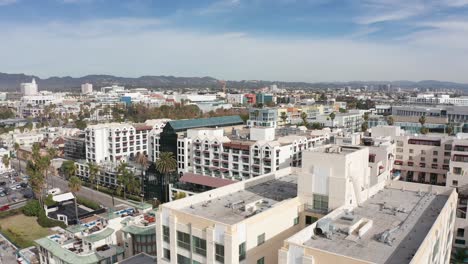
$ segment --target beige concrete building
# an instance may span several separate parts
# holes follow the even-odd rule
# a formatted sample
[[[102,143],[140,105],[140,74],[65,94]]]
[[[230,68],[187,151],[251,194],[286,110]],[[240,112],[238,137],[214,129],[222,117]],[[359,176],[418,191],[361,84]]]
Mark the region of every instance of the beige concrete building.
[[[156,226],[158,263],[277,263],[279,250],[286,239],[295,234],[330,210],[349,204],[357,206],[383,188],[389,173],[375,174],[376,180],[371,180],[372,168],[369,164],[369,147],[349,146],[326,146],[302,152],[305,161],[302,169],[284,168],[273,173],[253,178],[161,205],[157,215]],[[384,160],[379,160],[380,156],[375,155],[378,168],[392,163],[387,155],[382,156]],[[389,171],[392,166],[387,166],[385,170]],[[391,145],[381,148],[387,149]]]
[[[456,191],[451,188],[396,181],[390,181],[385,188],[374,195],[358,207],[346,206],[338,208],[318,221],[299,232],[286,240],[279,253],[278,263],[289,264],[354,263],[397,263],[449,263],[451,252],[457,197]]]

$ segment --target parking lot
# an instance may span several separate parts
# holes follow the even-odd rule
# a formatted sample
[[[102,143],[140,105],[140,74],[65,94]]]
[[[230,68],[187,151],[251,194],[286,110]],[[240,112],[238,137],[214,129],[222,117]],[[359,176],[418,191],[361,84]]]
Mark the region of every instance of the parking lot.
[[[5,173],[0,175],[0,208],[6,205],[9,205],[31,197],[32,197],[32,192],[31,188],[27,184],[27,177],[23,176],[19,176],[16,172],[11,172],[9,173]]]

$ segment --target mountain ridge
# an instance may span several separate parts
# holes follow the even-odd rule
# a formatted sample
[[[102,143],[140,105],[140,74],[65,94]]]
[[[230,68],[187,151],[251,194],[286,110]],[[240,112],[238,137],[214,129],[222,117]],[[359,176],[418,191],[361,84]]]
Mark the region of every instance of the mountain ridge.
[[[112,75],[100,74],[91,74],[80,77],[62,76],[64,77],[54,76],[43,79],[35,75],[29,75],[22,73],[0,73],[0,89],[6,91],[15,91],[19,90],[20,83],[26,82],[30,82],[32,78],[36,79],[40,89],[55,91],[77,91],[82,83],[90,82],[96,87],[108,86],[115,84],[133,88],[139,87],[168,89],[173,88],[184,88],[188,87],[195,88],[208,88],[221,87],[217,79],[209,76],[199,77],[180,77],[169,75],[145,75],[138,77],[121,77]],[[337,82],[297,82],[275,81],[251,80],[242,80],[240,81],[227,81],[227,87],[232,88],[259,88],[273,84],[277,84],[280,87],[303,88],[337,88],[345,86],[358,87],[366,85],[369,86],[376,86],[384,84],[392,84],[393,87],[410,88],[422,88],[449,89],[468,90],[468,84],[444,81],[433,80],[411,81],[404,80],[392,81],[359,81]]]

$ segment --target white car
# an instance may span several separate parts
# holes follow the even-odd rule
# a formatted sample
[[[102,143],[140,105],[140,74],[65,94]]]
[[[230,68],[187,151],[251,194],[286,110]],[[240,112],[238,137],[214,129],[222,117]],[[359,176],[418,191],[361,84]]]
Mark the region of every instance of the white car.
[[[3,192],[0,192],[0,197],[3,197],[7,195]]]

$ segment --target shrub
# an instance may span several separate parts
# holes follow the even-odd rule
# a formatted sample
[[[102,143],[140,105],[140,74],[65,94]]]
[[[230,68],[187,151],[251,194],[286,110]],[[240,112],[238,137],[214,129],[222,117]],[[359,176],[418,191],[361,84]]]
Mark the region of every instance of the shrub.
[[[39,201],[35,200],[31,200],[26,203],[26,204],[22,209],[23,214],[24,214],[27,216],[38,216],[40,212],[42,209],[40,205]]]
[[[85,206],[94,210],[96,210],[100,209],[100,205],[97,203],[93,201],[83,197],[79,196],[77,196],[77,200],[78,204],[81,204]]]
[[[15,209],[12,209],[7,211],[1,212],[0,213],[0,219],[5,218],[16,215],[20,213],[21,213],[22,209],[23,208],[19,208]]]
[[[49,228],[59,226],[65,229],[66,228],[66,224],[64,222],[48,218],[46,215],[44,210],[41,210],[40,212],[37,220],[38,224],[42,226],[42,227]]]
[[[53,200],[53,196],[54,195],[50,194],[44,199],[44,203],[47,207],[51,207],[57,205],[57,202]]]

